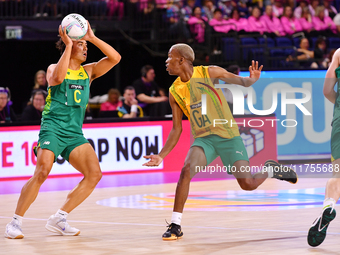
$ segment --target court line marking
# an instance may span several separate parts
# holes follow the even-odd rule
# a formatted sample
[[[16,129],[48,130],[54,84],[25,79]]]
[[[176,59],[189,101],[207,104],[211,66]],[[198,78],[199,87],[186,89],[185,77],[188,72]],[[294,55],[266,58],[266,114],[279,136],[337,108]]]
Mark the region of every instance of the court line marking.
[[[258,229],[238,228],[218,227],[200,226],[193,226],[183,225],[182,227],[188,228],[205,229],[210,229],[227,230],[231,230],[252,231],[272,232],[287,233],[300,233],[307,234],[308,232],[309,231],[288,230],[280,230],[262,229]],[[165,227],[165,225],[155,224],[135,223],[112,222],[110,222],[87,221],[69,220],[68,220],[68,222],[81,223],[95,224],[116,225],[121,225],[142,226],[150,226]],[[46,221],[49,219],[29,218],[24,218],[24,220],[42,221]],[[0,219],[12,219],[12,217],[10,217],[0,216]],[[330,232],[326,233],[328,234],[335,235],[340,235],[340,233]]]

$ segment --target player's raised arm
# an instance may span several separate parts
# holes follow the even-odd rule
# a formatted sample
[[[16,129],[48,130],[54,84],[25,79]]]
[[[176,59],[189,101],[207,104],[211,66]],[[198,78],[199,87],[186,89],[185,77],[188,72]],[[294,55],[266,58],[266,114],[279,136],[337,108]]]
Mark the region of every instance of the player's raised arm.
[[[334,89],[334,87],[337,81],[335,70],[339,67],[340,63],[339,62],[340,55],[340,51],[339,49],[334,53],[330,67],[328,68],[324,82],[323,91],[324,96],[331,102],[334,104],[335,104],[336,98],[336,93]]]
[[[103,58],[97,62],[92,63],[85,65],[84,66],[90,77],[91,81],[105,74],[106,73],[113,67],[120,62],[121,58],[121,56],[115,49],[105,42],[95,36],[93,32],[89,23],[88,21],[88,30],[86,34],[82,39],[90,42],[100,49],[106,57]]]
[[[72,41],[66,33],[66,27],[63,32],[61,25],[60,27],[59,25],[59,34],[61,38],[65,45],[65,49],[57,64],[53,64],[48,67],[46,76],[49,86],[53,86],[61,84],[65,78],[69,64],[72,50],[73,43]]]
[[[217,66],[209,66],[208,71],[209,71],[209,75],[212,79],[216,79],[217,78],[222,80],[226,82],[226,83],[242,85],[243,86],[248,87],[255,83],[260,77],[260,76],[263,66],[258,67],[258,61],[255,62],[253,59],[252,64],[252,65],[249,66],[249,70],[250,74],[249,77],[242,77],[229,72],[222,68]]]
[[[182,121],[183,113],[170,92],[169,101],[172,109],[173,121],[173,126],[171,131],[170,132],[166,142],[162,150],[161,151],[158,155],[149,155],[143,157],[151,160],[146,163],[142,165],[145,166],[158,166],[163,160],[171,151],[174,148],[178,141],[182,132]]]

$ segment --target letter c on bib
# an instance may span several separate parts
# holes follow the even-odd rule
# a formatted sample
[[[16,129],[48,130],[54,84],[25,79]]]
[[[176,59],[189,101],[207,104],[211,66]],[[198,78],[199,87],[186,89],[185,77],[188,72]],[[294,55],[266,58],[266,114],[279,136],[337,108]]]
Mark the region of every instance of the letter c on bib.
[[[81,99],[77,99],[77,94],[81,94],[82,93],[78,90],[75,90],[74,93],[74,99],[76,103],[80,103],[81,101]]]

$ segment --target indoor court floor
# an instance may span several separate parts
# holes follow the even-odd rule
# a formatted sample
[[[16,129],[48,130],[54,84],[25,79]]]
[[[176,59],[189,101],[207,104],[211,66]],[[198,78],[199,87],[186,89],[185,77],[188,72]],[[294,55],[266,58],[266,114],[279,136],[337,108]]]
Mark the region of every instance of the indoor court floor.
[[[307,243],[307,232],[314,219],[319,215],[323,201],[326,178],[300,178],[296,185],[272,179],[268,180],[254,192],[242,191],[234,179],[217,180],[195,179],[191,184],[191,192],[187,202],[182,221],[183,238],[176,241],[163,241],[161,236],[166,230],[165,218],[170,222],[176,184],[180,172],[163,173],[159,172],[105,175],[91,196],[68,216],[69,224],[81,230],[80,236],[60,236],[46,230],[44,226],[48,217],[56,212],[64,201],[69,189],[70,191],[82,177],[49,178],[44,184],[38,197],[25,216],[23,223],[24,240],[0,239],[0,254],[177,254],[304,254],[340,254],[340,218],[336,218],[328,229],[328,235],[323,244],[316,248],[309,247]],[[20,190],[25,180],[0,181],[0,231],[4,231],[14,212]]]

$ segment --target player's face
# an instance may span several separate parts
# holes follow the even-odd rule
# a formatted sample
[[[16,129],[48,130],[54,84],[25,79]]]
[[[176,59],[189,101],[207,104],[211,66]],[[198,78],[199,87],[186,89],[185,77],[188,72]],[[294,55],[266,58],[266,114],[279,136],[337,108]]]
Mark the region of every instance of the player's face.
[[[39,94],[37,95],[35,95],[33,99],[33,105],[37,110],[42,111],[44,107],[45,103],[45,100],[43,95]]]
[[[87,42],[84,40],[73,41],[72,55],[76,58],[80,60],[82,62],[86,61],[87,55]]]
[[[179,64],[180,58],[179,54],[176,49],[172,48],[169,51],[168,55],[168,59],[166,61],[166,71],[168,71],[169,75],[178,75],[179,71]]]

